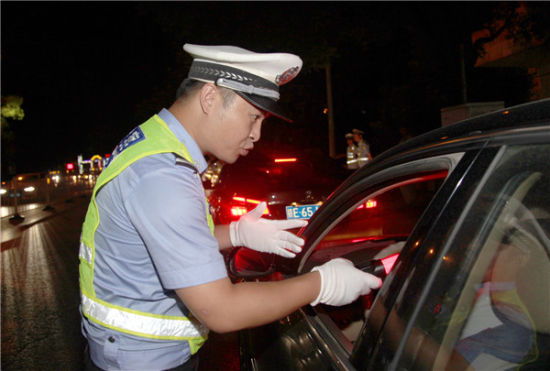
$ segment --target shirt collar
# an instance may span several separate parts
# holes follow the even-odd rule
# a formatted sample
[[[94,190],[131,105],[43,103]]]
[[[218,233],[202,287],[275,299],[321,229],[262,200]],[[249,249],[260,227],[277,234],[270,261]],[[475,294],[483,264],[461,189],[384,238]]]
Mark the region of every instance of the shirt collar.
[[[163,108],[157,115],[164,121],[175,136],[182,142],[189,152],[197,168],[200,174],[205,171],[207,167],[207,163],[201,151],[196,143],[189,133],[185,129],[184,127],[174,115],[167,109]]]

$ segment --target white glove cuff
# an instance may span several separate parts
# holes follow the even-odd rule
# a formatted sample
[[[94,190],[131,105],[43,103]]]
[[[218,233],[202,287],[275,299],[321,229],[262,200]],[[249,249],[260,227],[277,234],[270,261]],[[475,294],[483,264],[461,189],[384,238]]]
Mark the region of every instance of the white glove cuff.
[[[238,230],[237,232],[238,226],[238,222],[231,222],[229,226],[230,241],[231,241],[232,246],[236,247],[242,245],[239,240],[238,237]]]
[[[311,272],[316,271],[318,271],[320,275],[321,279],[321,284],[319,293],[316,299],[310,303],[311,306],[315,306],[318,305],[321,301],[322,295],[324,290],[323,289],[324,279],[323,275],[323,271],[320,269],[318,268],[321,266],[317,266],[313,268],[312,267]]]

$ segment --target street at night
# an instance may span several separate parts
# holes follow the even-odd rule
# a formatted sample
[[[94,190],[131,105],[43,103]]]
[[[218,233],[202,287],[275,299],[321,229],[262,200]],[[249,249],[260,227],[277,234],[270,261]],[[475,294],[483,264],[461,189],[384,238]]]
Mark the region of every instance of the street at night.
[[[2,303],[2,370],[56,370],[60,369],[75,370],[81,369],[85,342],[80,332],[79,297],[78,286],[74,284],[78,277],[78,239],[88,199],[84,197],[78,197],[67,202],[63,201],[55,204],[55,211],[44,211],[40,208],[21,213],[26,217],[24,221],[15,225],[10,222],[10,216],[2,217]]]
[[[513,2],[271,2],[249,1],[200,2],[1,1],[1,294],[1,370],[75,370],[189,371],[523,369],[550,370],[550,32],[550,1]]]
[[[4,206],[6,213],[2,218],[2,245],[1,260],[2,276],[1,325],[2,343],[1,370],[83,370],[85,340],[81,333],[79,307],[80,302],[78,285],[73,284],[78,281],[78,242],[84,217],[89,201],[89,193],[75,197],[58,200],[51,205],[53,210],[43,210],[45,204],[39,203],[32,209],[27,209],[24,205],[19,208],[24,220],[18,223],[11,221],[13,209]],[[239,369],[237,333],[221,335],[211,333],[209,342],[201,350],[200,371],[221,370],[234,371]]]

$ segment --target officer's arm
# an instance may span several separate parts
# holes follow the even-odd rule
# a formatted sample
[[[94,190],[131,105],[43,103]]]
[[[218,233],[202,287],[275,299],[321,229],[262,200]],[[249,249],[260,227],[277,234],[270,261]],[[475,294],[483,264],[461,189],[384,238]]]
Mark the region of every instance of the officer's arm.
[[[232,247],[229,230],[229,225],[216,225],[214,231],[214,235],[217,241],[218,241],[219,249],[220,251],[228,248]]]
[[[355,268],[352,262],[346,259],[336,258],[313,268],[311,272],[287,280],[264,282],[246,282],[234,284],[227,278],[196,286],[176,290],[177,294],[196,317],[209,328],[216,332],[228,332],[261,325],[280,319],[307,304],[316,305],[320,303],[335,306],[349,304],[362,295],[368,294],[371,290],[379,288],[383,282],[377,277]]]
[[[246,282],[234,284],[227,278],[196,286],[176,290],[177,294],[196,317],[211,330],[220,333],[234,331],[266,324],[284,317],[301,307],[315,300],[320,291],[321,279],[318,272],[312,272],[297,277],[281,281],[271,282]]]

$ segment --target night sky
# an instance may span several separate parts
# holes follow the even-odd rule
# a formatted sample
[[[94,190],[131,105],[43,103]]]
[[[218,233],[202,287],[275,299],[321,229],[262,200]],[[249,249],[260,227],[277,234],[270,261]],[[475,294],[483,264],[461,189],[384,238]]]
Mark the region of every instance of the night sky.
[[[344,152],[344,133],[355,127],[364,129],[375,155],[399,141],[398,129],[405,126],[415,135],[439,126],[439,108],[461,104],[459,44],[465,42],[469,96],[471,100],[504,100],[508,105],[524,100],[524,77],[519,73],[504,83],[497,72],[473,70],[474,59],[468,45],[472,30],[479,29],[496,3],[358,3],[305,2],[301,3],[273,2],[167,2],[17,2],[1,1],[1,96],[17,95],[23,97],[24,120],[9,122],[15,138],[9,143],[2,142],[2,179],[7,176],[8,161],[15,165],[17,173],[58,169],[81,154],[86,158],[109,153],[128,131],[171,103],[177,87],[186,74],[191,59],[182,49],[183,43],[236,45],[259,52],[291,52],[300,55],[304,61],[304,70],[292,83],[281,88],[282,100],[294,117],[295,123],[267,122],[262,133],[264,145],[288,145],[295,148],[316,147],[328,153],[327,118],[322,112],[326,104],[324,63],[330,59],[332,74],[338,151]]]
[[[2,2],[2,95],[18,95],[24,98],[25,120],[16,122],[17,172],[41,170],[62,166],[65,162],[76,161],[77,155],[82,153],[86,159],[95,154],[109,153],[124,134],[137,124],[136,107],[151,96],[163,82],[162,70],[167,68],[167,45],[160,29],[147,23],[143,17],[136,14],[135,6],[131,4],[111,5],[101,2],[87,4],[60,2],[52,3]],[[171,50],[172,55],[179,51]]]

